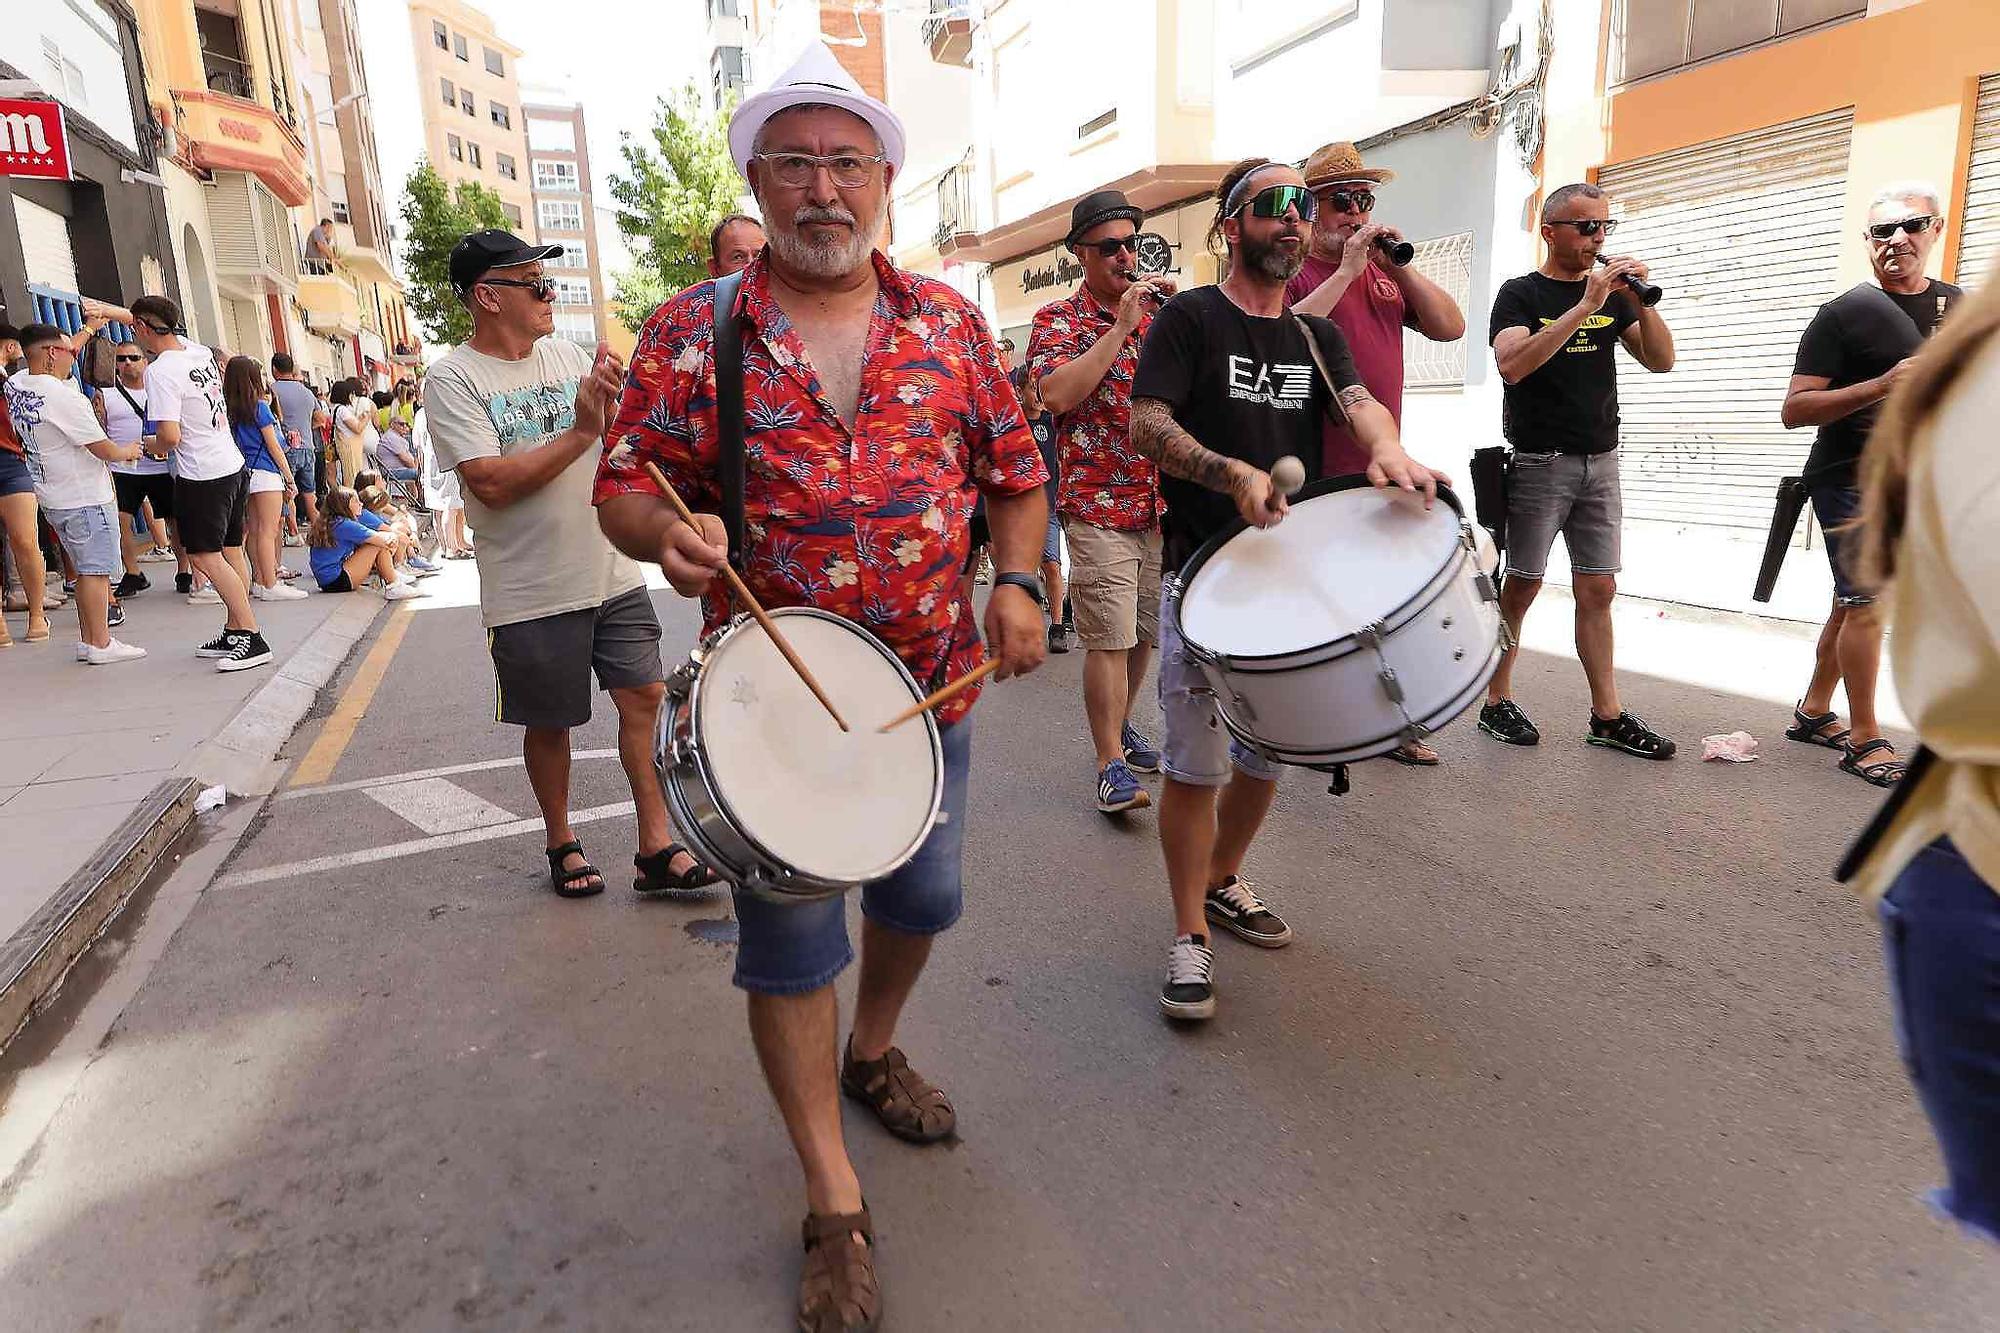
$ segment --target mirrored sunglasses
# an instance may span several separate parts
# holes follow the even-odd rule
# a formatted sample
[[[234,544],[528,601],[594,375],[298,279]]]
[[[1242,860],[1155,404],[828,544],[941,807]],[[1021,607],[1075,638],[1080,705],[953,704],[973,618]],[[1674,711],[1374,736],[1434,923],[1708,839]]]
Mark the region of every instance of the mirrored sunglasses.
[[[1289,210],[1296,208],[1302,220],[1311,221],[1318,211],[1318,203],[1314,195],[1302,185],[1275,185],[1267,188],[1251,198],[1242,207],[1248,209],[1252,216],[1269,219],[1283,218]]]

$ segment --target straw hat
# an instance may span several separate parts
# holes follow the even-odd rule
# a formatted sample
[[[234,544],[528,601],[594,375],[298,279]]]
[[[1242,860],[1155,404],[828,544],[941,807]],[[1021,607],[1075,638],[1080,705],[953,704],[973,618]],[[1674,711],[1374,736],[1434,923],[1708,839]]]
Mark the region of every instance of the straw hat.
[[[1362,181],[1381,184],[1394,180],[1395,173],[1389,169],[1365,167],[1357,147],[1352,142],[1336,142],[1322,146],[1308,158],[1302,172],[1306,186],[1311,190],[1336,183]]]

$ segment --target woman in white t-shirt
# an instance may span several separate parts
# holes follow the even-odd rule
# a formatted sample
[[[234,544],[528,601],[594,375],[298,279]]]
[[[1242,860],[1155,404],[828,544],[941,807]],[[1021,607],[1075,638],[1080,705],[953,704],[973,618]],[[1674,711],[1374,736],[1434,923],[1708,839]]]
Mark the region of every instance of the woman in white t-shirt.
[[[377,450],[379,438],[372,401],[362,392],[359,381],[350,378],[336,383],[331,392],[335,421],[335,445],[342,472],[342,483],[352,488],[362,472],[370,467],[368,459]]]

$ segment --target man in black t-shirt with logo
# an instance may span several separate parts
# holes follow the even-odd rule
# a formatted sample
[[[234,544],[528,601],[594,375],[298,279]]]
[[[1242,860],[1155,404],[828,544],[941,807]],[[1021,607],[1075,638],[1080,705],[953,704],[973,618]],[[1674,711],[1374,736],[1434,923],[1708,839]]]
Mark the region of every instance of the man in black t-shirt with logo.
[[[1802,336],[1781,415],[1786,428],[1819,427],[1803,476],[1833,572],[1834,604],[1818,642],[1813,673],[1787,736],[1844,751],[1839,767],[1879,787],[1894,786],[1903,776],[1904,764],[1882,733],[1874,705],[1883,633],[1872,595],[1855,582],[1846,559],[1844,526],[1858,510],[1857,464],[1883,401],[1912,357],[1963,293],[1958,287],[1925,277],[1925,266],[1945,227],[1936,187],[1915,183],[1888,187],[1876,195],[1864,234],[1873,276],[1821,307]],[[1845,682],[1850,723],[1844,729],[1832,707],[1833,692]]]
[[[1174,569],[1234,519],[1265,528],[1284,520],[1289,507],[1267,470],[1286,454],[1305,462],[1309,479],[1320,475],[1322,421],[1332,400],[1370,456],[1369,480],[1423,492],[1429,504],[1442,477],[1407,457],[1394,420],[1364,387],[1337,327],[1313,317],[1331,386],[1317,374],[1306,332],[1287,310],[1284,288],[1304,262],[1316,201],[1295,169],[1259,158],[1237,164],[1217,186],[1218,211],[1209,233],[1210,248],[1226,241],[1229,267],[1221,285],[1185,290],[1159,309],[1142,347],[1133,383],[1130,436],[1135,451],[1158,462],[1165,508],[1163,565]],[[1164,726],[1159,824],[1177,925],[1160,1007],[1174,1019],[1206,1019],[1214,1013],[1209,921],[1256,945],[1273,949],[1291,942],[1291,930],[1237,874],[1275,795],[1276,765],[1228,738],[1198,666],[1189,659],[1171,615],[1162,615],[1158,685]]]
[[[1501,609],[1516,645],[1503,656],[1480,713],[1479,729],[1513,745],[1535,746],[1541,734],[1510,694],[1520,628],[1542,585],[1554,538],[1563,535],[1572,574],[1577,650],[1592,696],[1587,742],[1651,759],[1670,759],[1676,746],[1621,706],[1615,681],[1611,609],[1621,562],[1622,497],[1620,487],[1616,348],[1620,343],[1646,369],[1659,374],[1672,368],[1675,354],[1671,333],[1656,309],[1641,305],[1626,279],[1647,277],[1647,266],[1635,259],[1598,255],[1613,228],[1607,195],[1594,184],[1572,184],[1553,191],[1543,204],[1541,229],[1548,256],[1538,271],[1504,282],[1495,297],[1489,334],[1503,388],[1503,431],[1513,450],[1508,479],[1507,562]]]

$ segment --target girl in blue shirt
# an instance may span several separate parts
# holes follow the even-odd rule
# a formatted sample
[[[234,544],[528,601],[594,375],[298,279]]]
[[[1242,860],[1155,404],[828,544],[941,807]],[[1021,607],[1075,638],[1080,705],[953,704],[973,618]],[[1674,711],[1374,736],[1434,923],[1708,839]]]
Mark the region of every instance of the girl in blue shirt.
[[[380,577],[384,599],[394,601],[423,595],[411,581],[400,577],[394,564],[390,535],[363,522],[369,516],[353,489],[337,486],[330,488],[308,533],[311,569],[322,592],[350,592],[365,583],[372,574]]]
[[[280,575],[279,551],[284,529],[283,511],[296,490],[287,459],[278,437],[276,422],[265,399],[262,367],[253,357],[232,357],[224,370],[223,388],[225,404],[234,437],[247,466],[248,488],[244,527],[245,543],[251,564],[251,595],[258,600],[273,601],[301,599],[307,594],[284,583]]]

